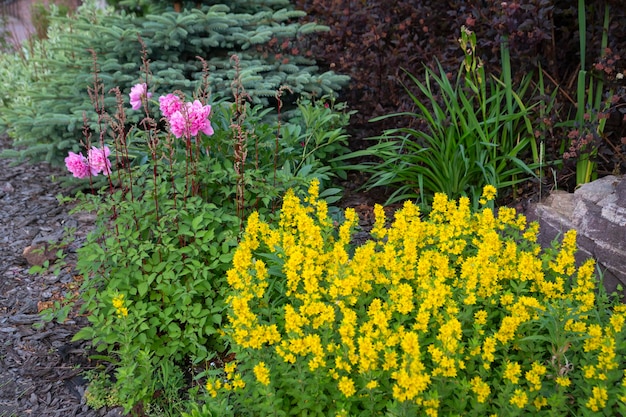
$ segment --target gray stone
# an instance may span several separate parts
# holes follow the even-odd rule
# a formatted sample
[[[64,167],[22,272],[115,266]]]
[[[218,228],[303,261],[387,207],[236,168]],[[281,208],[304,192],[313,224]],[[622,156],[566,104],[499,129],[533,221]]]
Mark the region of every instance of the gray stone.
[[[573,193],[555,191],[543,201],[531,207],[526,214],[529,220],[537,220],[540,224],[539,243],[546,247],[555,239],[560,239],[565,232],[571,229],[576,229],[578,247],[577,260],[581,262],[590,257],[594,258],[603,274],[604,285],[609,293],[621,288],[622,294],[626,285],[626,177],[609,176],[581,186]]]

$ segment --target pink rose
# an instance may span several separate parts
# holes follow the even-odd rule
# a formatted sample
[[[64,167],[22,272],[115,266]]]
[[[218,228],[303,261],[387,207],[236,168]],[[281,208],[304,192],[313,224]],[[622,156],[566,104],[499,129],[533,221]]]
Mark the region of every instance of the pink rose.
[[[72,173],[74,177],[79,178],[87,178],[90,174],[90,167],[87,159],[82,154],[77,154],[73,152],[69,152],[68,157],[65,158],[65,163],[68,170]]]
[[[101,172],[106,176],[111,173],[111,164],[108,158],[110,154],[110,150],[106,145],[101,149],[94,147],[90,148],[88,152],[88,161],[91,171],[92,175],[97,175]]]
[[[203,106],[199,100],[196,100],[192,103],[185,103],[185,107],[173,113],[169,119],[171,132],[178,138],[189,135],[190,136],[197,136],[200,131],[208,135],[213,135],[214,131],[208,118],[210,114],[211,109],[210,105]]]
[[[147,92],[147,87],[146,83],[138,83],[131,88],[130,97],[130,103],[133,110],[139,110],[142,106],[142,101],[144,97],[148,98],[152,97],[152,93]]]
[[[164,117],[169,118],[177,111],[181,110],[183,103],[178,95],[174,94],[170,93],[165,96],[159,96],[160,109]]]

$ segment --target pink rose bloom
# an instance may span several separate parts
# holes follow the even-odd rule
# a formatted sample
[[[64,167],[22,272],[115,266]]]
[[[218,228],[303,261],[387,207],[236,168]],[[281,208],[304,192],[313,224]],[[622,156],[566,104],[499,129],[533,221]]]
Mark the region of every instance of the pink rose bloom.
[[[212,107],[209,105],[203,106],[199,100],[196,100],[192,103],[185,103],[185,108],[174,112],[169,119],[171,132],[178,138],[189,135],[190,136],[197,136],[200,131],[208,135],[213,135],[214,131],[208,118]]]
[[[152,93],[147,92],[147,87],[146,83],[138,83],[131,88],[130,97],[130,103],[133,110],[139,110],[142,106],[142,100],[144,97],[148,98],[152,97]]]
[[[110,154],[110,150],[106,145],[101,149],[94,147],[90,148],[88,152],[88,161],[91,171],[92,175],[97,175],[101,172],[106,176],[111,173],[111,164],[108,158]]]
[[[72,173],[74,177],[79,178],[85,178],[89,176],[91,171],[88,161],[82,154],[77,154],[73,152],[69,152],[68,157],[65,158],[65,163],[68,170]]]
[[[170,93],[165,96],[159,96],[160,109],[164,117],[169,118],[177,111],[179,111],[182,107],[183,103],[178,95]]]

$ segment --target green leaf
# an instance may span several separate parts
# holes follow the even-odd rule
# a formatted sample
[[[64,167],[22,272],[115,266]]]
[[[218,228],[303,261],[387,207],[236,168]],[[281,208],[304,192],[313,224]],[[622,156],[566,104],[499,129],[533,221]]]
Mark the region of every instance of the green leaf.
[[[95,339],[94,338],[96,334],[95,330],[91,327],[83,327],[72,337],[72,341],[89,340]]]
[[[204,217],[201,213],[200,215],[196,216],[192,221],[191,227],[193,231],[197,231],[199,229]]]
[[[143,298],[147,293],[148,291],[149,286],[148,282],[140,282],[137,286],[138,295]]]

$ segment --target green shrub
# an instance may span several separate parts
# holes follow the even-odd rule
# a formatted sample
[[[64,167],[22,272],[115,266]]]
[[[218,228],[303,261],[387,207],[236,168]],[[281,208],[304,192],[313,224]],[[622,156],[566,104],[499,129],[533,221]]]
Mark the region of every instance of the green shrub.
[[[382,206],[375,206],[376,221],[370,241],[353,250],[349,242],[358,217],[352,208],[345,211],[346,222],[337,227],[327,215],[327,204],[318,197],[318,186],[314,182],[304,200],[289,192],[285,197],[279,224],[273,227],[253,214],[248,220],[245,234],[233,257],[233,268],[228,271],[229,324],[227,334],[236,361],[210,371],[206,381],[207,400],[190,415],[329,416],[504,415],[579,416],[624,415],[626,392],[623,364],[626,351],[626,306],[611,302],[595,279],[593,259],[575,266],[576,231],[565,232],[561,244],[543,251],[535,241],[540,228],[509,208],[501,207],[496,217],[488,207],[472,213],[468,197],[456,202],[436,193],[431,213],[425,219],[415,205],[407,201],[388,228]],[[487,185],[482,198],[483,206],[495,197],[496,189]]]
[[[35,30],[35,34],[38,39],[45,39],[50,25],[50,20],[51,16],[67,16],[71,9],[67,4],[46,4],[37,2],[31,6],[31,22]]]

